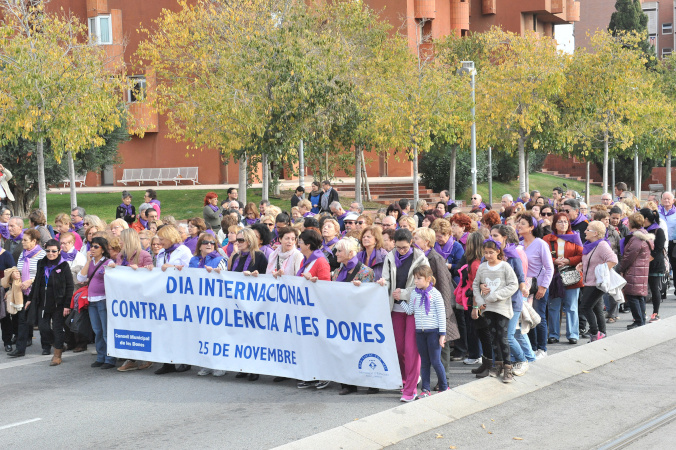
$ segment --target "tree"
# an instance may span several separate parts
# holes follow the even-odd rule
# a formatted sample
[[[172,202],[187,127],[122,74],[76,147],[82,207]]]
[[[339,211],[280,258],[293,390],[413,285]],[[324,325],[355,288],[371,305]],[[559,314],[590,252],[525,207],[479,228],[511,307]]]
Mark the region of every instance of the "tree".
[[[64,154],[70,152],[75,155],[84,150],[104,143],[102,135],[119,127],[126,110],[120,108],[120,93],[125,90],[126,80],[115,58],[107,57],[103,47],[89,41],[86,28],[77,17],[69,16],[60,17],[45,11],[46,0],[28,0],[24,1],[0,0],[4,21],[0,27],[0,61],[3,67],[3,82],[0,86],[0,144],[18,144],[20,139],[35,143],[40,210],[47,214],[44,143],[48,140],[55,160],[60,162]]]
[[[630,32],[634,32],[647,37],[647,31],[648,17],[642,10],[641,0],[617,0],[615,4],[616,11],[612,13],[608,29],[614,36],[623,33]],[[650,68],[654,68],[657,62],[655,55],[655,48],[646,39],[638,42],[638,46],[646,61],[646,67]]]

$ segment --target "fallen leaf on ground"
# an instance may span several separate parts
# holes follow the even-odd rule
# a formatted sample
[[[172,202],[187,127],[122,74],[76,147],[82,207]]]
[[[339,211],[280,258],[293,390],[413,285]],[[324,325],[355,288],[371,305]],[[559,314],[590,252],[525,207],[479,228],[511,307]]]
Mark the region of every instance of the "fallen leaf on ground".
[[[481,427],[484,429],[486,429],[485,424],[481,424]]]
[[[495,422],[495,420],[493,419],[490,420],[493,422]]]
[[[449,446],[449,449],[454,450],[457,448],[454,446]]]
[[[589,371],[583,370],[582,373],[589,373]]]
[[[443,437],[443,435],[438,433],[436,435],[437,440],[438,439],[444,438]]]
[[[486,433],[490,434],[494,434],[492,432],[489,431]]]
[[[523,440],[523,438],[519,437],[513,437],[513,440]]]

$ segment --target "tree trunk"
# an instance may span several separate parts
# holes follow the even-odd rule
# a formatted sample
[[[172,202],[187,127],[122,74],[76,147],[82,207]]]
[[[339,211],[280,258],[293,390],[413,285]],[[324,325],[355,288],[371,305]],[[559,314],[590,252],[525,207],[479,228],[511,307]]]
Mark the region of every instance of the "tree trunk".
[[[273,195],[280,197],[280,180],[281,170],[282,165],[273,161],[270,173],[272,178],[273,190]]]
[[[526,173],[525,164],[525,137],[521,134],[518,141],[518,148],[519,170],[519,186],[520,192],[524,192],[526,189],[526,178],[525,171]]]
[[[642,184],[642,169],[643,159],[640,155],[639,158],[639,163],[638,178],[639,182],[638,183],[638,187],[637,191],[639,195],[638,197],[640,201],[640,199]]]
[[[241,157],[239,163],[239,175],[238,198],[239,201],[246,205],[247,193],[246,195],[247,183],[247,173],[248,175],[247,166],[247,156],[245,152]]]
[[[13,192],[16,201],[12,202],[13,215],[21,217],[27,217],[33,209],[33,205],[38,195],[38,194],[34,189],[30,189],[26,191],[17,187],[13,191]]]
[[[609,193],[608,186],[608,169],[609,147],[609,137],[607,132],[604,132],[604,142],[603,165],[603,193]]]
[[[39,196],[39,208],[45,215],[46,218],[47,216],[46,187],[45,174],[44,147],[44,142],[43,138],[39,138],[37,145],[38,178]]]
[[[365,166],[365,162],[363,150],[360,152],[360,156],[361,164],[363,168],[364,179],[366,198],[367,201],[372,201],[369,184],[367,172]]]
[[[304,182],[305,171],[304,150],[304,143],[302,139],[300,140],[299,153],[299,186],[304,187],[305,183]]]
[[[268,162],[268,156],[264,151],[261,156],[262,174],[261,178],[262,182],[262,200],[268,200],[269,192],[269,182],[270,176],[269,172],[270,170]]]
[[[671,172],[671,162],[672,154],[670,151],[667,156],[665,166],[666,170],[665,191],[667,192],[671,192],[672,187]]]
[[[638,153],[639,152],[635,151],[634,160],[634,192],[636,197],[640,198],[639,176],[639,158]]]
[[[362,170],[361,159],[361,153],[362,145],[356,145],[355,148],[355,202],[362,203],[362,195],[361,174]]]
[[[71,211],[77,207],[77,198],[75,182],[75,174],[73,156],[70,150],[67,155],[68,161],[69,174],[70,186],[70,201],[71,205],[70,207]]]
[[[449,183],[449,193],[450,199],[456,201],[456,175],[457,153],[457,145],[452,145],[451,150],[450,168]]]
[[[525,170],[525,190],[522,192],[529,192],[530,189],[529,184],[529,177],[530,169],[529,165],[530,161],[529,154],[530,153],[526,152],[524,154],[525,162],[524,160]],[[521,193],[519,193],[520,197]]]
[[[590,161],[586,161],[586,170],[585,191],[585,202],[586,202],[588,206],[590,202]]]
[[[417,147],[414,148],[413,159],[413,197],[414,195],[413,204],[413,209],[417,208],[417,205],[419,198],[418,161],[418,151]]]
[[[492,175],[492,149],[490,145],[488,148],[488,165],[487,169],[488,173],[487,172],[488,190],[488,204],[492,205],[493,201],[493,193],[492,182],[493,184]]]

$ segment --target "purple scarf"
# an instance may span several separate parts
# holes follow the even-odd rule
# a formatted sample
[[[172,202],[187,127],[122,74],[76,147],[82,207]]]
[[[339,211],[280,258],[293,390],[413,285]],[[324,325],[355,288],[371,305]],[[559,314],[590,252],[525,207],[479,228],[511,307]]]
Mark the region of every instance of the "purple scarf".
[[[409,248],[408,252],[402,256],[395,248],[395,252],[394,257],[396,267],[399,268],[402,264],[404,260],[411,256],[413,252],[413,248]]]
[[[214,205],[209,203],[207,206],[209,206],[212,210],[214,212],[218,212],[219,210],[219,208],[218,207]]]
[[[0,236],[5,239],[10,239],[10,234],[8,228],[8,223],[0,223]]]
[[[346,278],[349,271],[353,270],[359,262],[356,256],[349,260],[347,264],[343,264],[337,277],[336,281],[341,282],[345,281]]]
[[[128,205],[123,202],[123,203],[119,206],[125,210],[125,216],[131,216],[132,214],[132,204]]]
[[[61,260],[64,261],[70,262],[74,260],[78,253],[75,249],[74,247],[71,252],[65,252],[61,251]]]
[[[435,243],[434,247],[435,251],[441,255],[444,260],[447,260],[451,253],[455,242],[452,236],[450,236],[446,243],[442,248],[439,243]]]
[[[52,272],[57,266],[60,262],[59,260],[49,260],[47,259],[44,270],[45,283],[45,287],[47,284],[50,276]]]
[[[583,246],[580,237],[578,233],[572,232],[574,233],[560,234],[555,234],[556,237],[565,241],[570,242],[574,244],[579,246]]]
[[[656,223],[654,223],[652,224],[645,230],[649,232],[659,228],[661,227]]]
[[[583,214],[579,213],[577,217],[577,218],[572,221],[571,222],[571,226],[575,226],[578,225],[578,224],[588,220],[586,216]]]
[[[459,240],[459,241],[463,247],[463,249],[465,248],[467,240],[469,236],[469,232],[465,232],[461,237]]]
[[[426,314],[428,316],[430,312],[430,293],[433,288],[433,284],[431,282],[426,289],[420,289],[416,287],[414,291],[421,296],[419,306],[424,306]]]
[[[238,263],[242,258],[246,256],[246,258],[243,266],[242,267],[242,271],[246,271],[249,267],[251,263],[251,252],[241,252],[238,257]]]
[[[11,237],[10,235],[10,239],[17,243],[20,243],[22,240],[24,235],[24,231],[22,230],[18,236],[14,237]]]
[[[198,268],[204,268],[206,263],[206,259],[207,257],[211,257],[212,259],[217,257],[221,255],[216,251],[211,251],[207,256],[203,257],[201,256],[199,257]]]
[[[314,213],[310,212],[305,212],[307,213],[303,214],[303,217],[314,217],[315,215]]]
[[[306,267],[307,267],[313,262],[319,258],[323,258],[324,257],[324,253],[319,249],[312,252],[309,257],[304,258],[300,268],[296,274],[296,276],[301,276],[304,272]]]
[[[676,213],[676,206],[672,205],[672,208],[667,212],[662,204],[658,208],[658,210],[659,214],[664,216],[667,217],[675,213]]]
[[[448,206],[449,206],[456,203],[455,200],[451,199],[450,198],[446,204]]]
[[[595,249],[598,244],[602,241],[607,241],[604,239],[599,239],[593,242],[588,242],[584,243],[583,248],[583,255],[585,255],[589,253]]]
[[[227,256],[229,257],[232,255],[234,248],[234,244],[231,242],[229,242],[226,247],[225,250]]]
[[[246,222],[248,226],[250,226],[258,222],[259,219],[252,219],[246,218],[245,221]]]
[[[375,261],[377,250],[378,249],[374,248],[368,261],[367,260],[367,254],[366,250],[365,250],[358,252],[357,257],[361,262],[365,264],[369,267],[373,267]]]
[[[184,241],[184,245],[185,245],[190,249],[191,253],[193,253],[194,254],[196,250],[196,246],[199,239],[199,236],[195,236],[193,237],[189,237]]]
[[[84,224],[84,220],[81,220],[81,221],[74,223],[70,224],[72,225],[72,230],[76,232],[83,228]]]
[[[143,219],[139,216],[139,221],[144,228],[145,229],[147,229],[148,225],[148,221],[147,221]]]
[[[347,216],[348,212],[345,212],[341,215],[336,217],[338,219],[336,220],[342,221]]]
[[[518,254],[516,245],[509,243],[511,244],[506,244],[506,245],[503,251],[506,258],[519,258],[520,260],[520,255]]]
[[[37,245],[30,251],[23,250],[19,260],[23,260],[23,263],[21,275],[21,280],[25,281],[30,279],[30,259],[43,250],[40,246],[41,245]],[[24,295],[28,295],[31,291],[31,287],[27,287],[29,288],[23,291]]]
[[[322,250],[328,252],[328,253],[332,253],[332,249],[329,247],[337,243],[339,239],[336,237],[334,237],[334,238],[327,242],[323,241],[322,244]]]
[[[485,210],[486,208],[486,204],[482,201],[478,206],[474,207],[472,207],[472,211],[481,210]]]
[[[180,245],[181,244],[173,244],[172,246],[167,249],[165,249],[165,261],[170,261],[171,253],[177,249]]]

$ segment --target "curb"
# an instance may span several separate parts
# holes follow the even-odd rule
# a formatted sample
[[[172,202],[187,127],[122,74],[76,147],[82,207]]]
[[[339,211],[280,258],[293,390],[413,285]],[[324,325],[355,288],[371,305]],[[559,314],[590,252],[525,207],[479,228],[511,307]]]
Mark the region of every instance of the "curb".
[[[438,427],[536,391],[571,377],[577,376],[604,365],[676,338],[676,316],[614,335],[593,343],[579,346],[542,359],[531,365],[526,376],[514,378],[514,382],[507,384],[490,377],[471,382],[442,393],[371,415],[335,428],[277,447],[281,450],[321,449],[380,449],[434,429]]]

